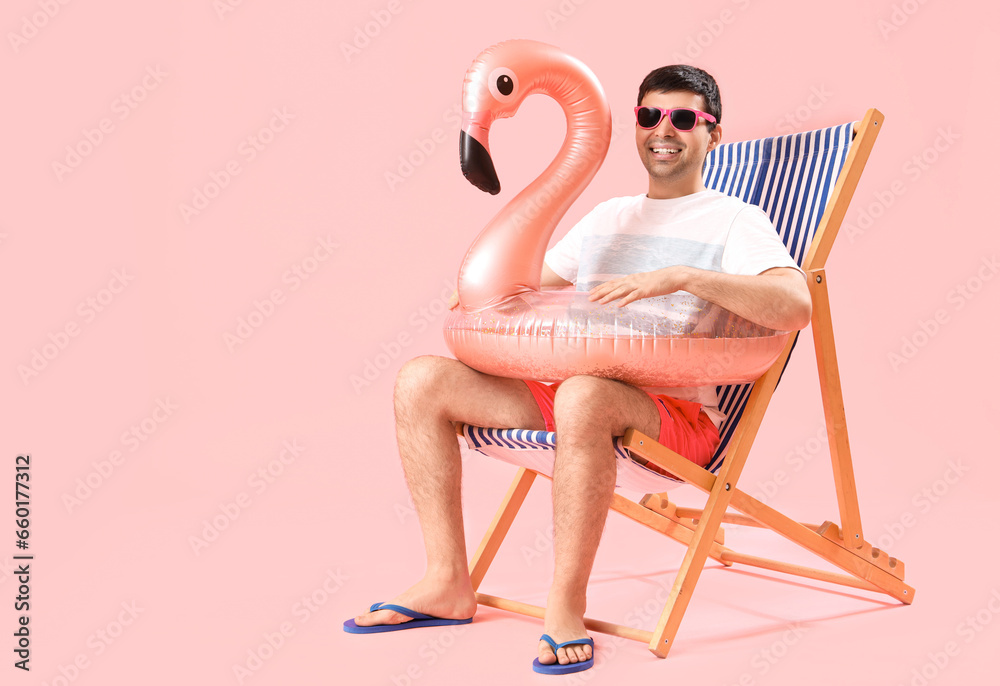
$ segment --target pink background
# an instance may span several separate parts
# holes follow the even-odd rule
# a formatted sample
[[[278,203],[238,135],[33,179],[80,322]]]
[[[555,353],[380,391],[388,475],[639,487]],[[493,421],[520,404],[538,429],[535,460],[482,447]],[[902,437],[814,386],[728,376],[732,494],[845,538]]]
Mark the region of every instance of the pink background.
[[[586,62],[604,83],[619,129],[604,167],[561,225],[559,234],[601,199],[646,191],[629,120],[638,83],[651,68],[678,61],[697,63],[717,76],[723,91],[725,138],[732,141],[842,123],[878,106],[887,120],[827,268],[866,537],[905,561],[917,601],[909,608],[853,590],[708,567],[669,659],[657,661],[642,645],[597,634],[598,666],[572,683],[648,679],[705,684],[965,684],[996,665],[998,590],[994,533],[984,524],[1000,472],[991,454],[998,296],[996,220],[980,200],[994,197],[998,9],[990,5],[851,0],[837,4],[747,0],[670,4],[621,0],[506,2],[172,2],[9,0],[0,18],[4,106],[0,280],[7,302],[0,346],[4,540],[0,540],[0,674],[10,684],[507,684],[545,681],[530,672],[540,622],[485,609],[471,627],[353,637],[340,624],[375,600],[387,600],[422,574],[422,542],[395,453],[391,393],[395,371],[412,355],[444,353],[441,306],[464,252],[480,227],[552,158],[564,128],[554,102],[532,97],[517,117],[495,127],[491,144],[505,192],[490,198],[463,180],[455,152],[462,77],[477,52],[505,38],[526,37],[553,43]],[[809,331],[805,332],[741,481],[744,488],[811,522],[837,518]],[[589,594],[591,616],[651,628],[684,549],[612,515]],[[482,590],[542,603],[550,575],[548,484],[535,489]],[[13,669],[13,462],[19,451],[32,457],[31,673]],[[467,527],[473,550],[514,469],[473,455],[465,467]],[[755,531],[729,533],[734,548],[782,555],[785,543]],[[198,190],[213,197],[186,218]]]

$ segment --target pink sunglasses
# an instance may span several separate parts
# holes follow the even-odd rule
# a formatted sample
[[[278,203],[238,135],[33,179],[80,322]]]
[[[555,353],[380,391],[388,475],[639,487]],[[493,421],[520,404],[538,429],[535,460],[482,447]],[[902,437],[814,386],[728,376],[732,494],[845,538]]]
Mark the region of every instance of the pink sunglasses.
[[[664,116],[668,116],[671,124],[674,129],[685,132],[693,130],[697,124],[699,116],[711,123],[715,123],[716,119],[713,115],[697,110],[683,107],[667,109],[650,106],[639,106],[634,109],[637,125],[642,129],[652,129],[659,125]]]

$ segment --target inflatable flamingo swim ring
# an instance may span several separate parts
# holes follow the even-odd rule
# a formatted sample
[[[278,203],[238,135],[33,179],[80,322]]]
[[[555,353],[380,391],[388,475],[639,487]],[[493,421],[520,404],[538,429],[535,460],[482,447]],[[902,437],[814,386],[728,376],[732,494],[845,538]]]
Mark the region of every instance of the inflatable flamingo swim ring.
[[[557,224],[601,166],[610,144],[611,115],[602,87],[587,66],[552,46],[531,40],[511,40],[481,52],[466,74],[463,92],[464,117],[460,137],[462,172],[477,187],[494,195],[501,189],[487,145],[490,128],[495,119],[513,116],[524,99],[532,93],[545,93],[559,102],[567,118],[566,138],[552,163],[493,218],[470,247],[459,272],[457,287],[459,304],[444,321],[446,343],[456,358],[473,368],[491,375],[556,382],[580,374],[612,378],[639,386],[670,387],[749,382],[761,376],[780,354],[789,334],[763,327],[685,292],[639,300],[623,307],[589,301],[587,292],[539,289],[546,246]]]

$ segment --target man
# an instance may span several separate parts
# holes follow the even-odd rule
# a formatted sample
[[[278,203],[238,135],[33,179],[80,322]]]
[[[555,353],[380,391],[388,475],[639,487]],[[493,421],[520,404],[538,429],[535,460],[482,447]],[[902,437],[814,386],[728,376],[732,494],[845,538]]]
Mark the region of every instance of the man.
[[[557,644],[585,638],[586,588],[614,489],[617,468],[610,441],[631,426],[660,440],[697,464],[707,464],[717,446],[720,420],[714,386],[695,389],[642,389],[612,380],[579,375],[554,386],[486,375],[452,359],[427,356],[411,360],[400,371],[395,390],[397,437],[404,471],[423,530],[428,567],[422,580],[392,600],[392,605],[414,611],[410,615],[385,608],[354,618],[355,627],[390,626],[412,621],[416,627],[428,617],[469,621],[478,608],[469,577],[461,507],[461,459],[452,423],[558,430],[559,440],[553,475],[554,541],[555,570],[545,612],[544,631]],[[715,79],[700,69],[677,65],[652,71],[639,88],[636,131],[637,151],[650,176],[647,195],[611,200],[598,206],[546,254],[542,286],[576,285],[591,292],[591,299],[622,304],[684,290],[760,324],[778,330],[799,330],[811,320],[811,301],[805,280],[761,210],[704,187],[702,173],[705,156],[721,141],[721,103]],[[592,665],[592,645],[581,642],[554,649],[547,641],[538,643],[540,665]]]

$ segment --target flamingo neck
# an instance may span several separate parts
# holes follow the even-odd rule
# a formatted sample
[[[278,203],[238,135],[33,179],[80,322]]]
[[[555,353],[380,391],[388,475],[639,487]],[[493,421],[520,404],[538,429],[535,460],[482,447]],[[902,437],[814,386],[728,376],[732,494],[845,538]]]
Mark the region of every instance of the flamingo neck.
[[[574,80],[564,75],[553,75],[549,82],[537,84],[532,91],[549,94],[560,103],[567,120],[566,136],[557,155],[544,171],[500,211],[483,230],[468,252],[459,274],[458,288],[461,305],[466,310],[479,310],[499,304],[521,293],[539,290],[545,251],[554,230],[568,209],[593,178],[605,158],[610,143],[611,115],[603,92],[595,78],[587,73]]]

